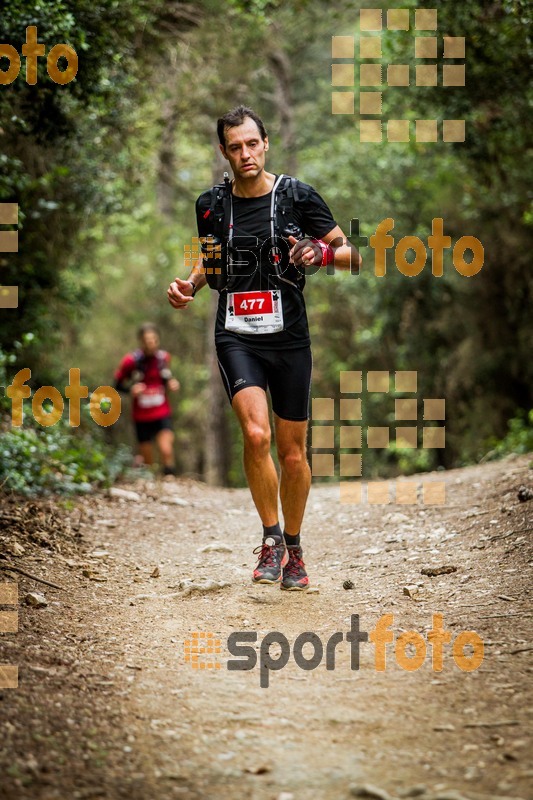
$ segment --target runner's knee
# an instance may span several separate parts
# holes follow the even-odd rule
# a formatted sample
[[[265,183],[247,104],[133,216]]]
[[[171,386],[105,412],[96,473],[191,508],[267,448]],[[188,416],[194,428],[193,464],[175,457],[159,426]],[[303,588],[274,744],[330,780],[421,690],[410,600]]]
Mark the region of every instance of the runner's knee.
[[[270,431],[262,426],[255,424],[250,424],[243,430],[245,443],[248,450],[259,457],[262,457],[270,451]]]
[[[157,438],[157,442],[161,450],[166,449],[172,449],[173,444],[174,440],[174,432],[168,429],[164,429],[166,430],[161,431]]]
[[[160,453],[164,456],[170,456],[173,452],[172,442],[160,442],[159,445],[159,449]]]
[[[307,463],[306,455],[304,450],[295,447],[284,451],[278,452],[278,456],[281,468],[289,475],[296,475],[300,473]]]

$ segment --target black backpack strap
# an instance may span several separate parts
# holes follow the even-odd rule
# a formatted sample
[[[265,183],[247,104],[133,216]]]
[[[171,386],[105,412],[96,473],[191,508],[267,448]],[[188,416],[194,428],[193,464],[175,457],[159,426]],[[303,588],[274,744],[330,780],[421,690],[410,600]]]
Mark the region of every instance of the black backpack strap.
[[[166,352],[163,350],[158,350],[156,353],[157,364],[159,373],[161,374],[164,369],[166,369],[166,362],[165,358]]]
[[[231,213],[231,184],[227,178],[222,186],[222,190],[220,198],[220,203],[223,211],[222,226],[222,238],[227,242],[229,235],[229,229]]]
[[[280,235],[282,230],[289,223],[295,222],[294,215],[294,204],[304,199],[302,192],[302,187],[298,180],[294,177],[285,175],[280,183],[278,187],[278,196],[276,206],[278,212],[275,222],[277,228],[276,235]]]
[[[298,183],[297,179],[291,176],[286,176],[287,178],[286,190],[288,195],[293,203],[299,201],[300,197],[298,187]]]
[[[213,235],[227,239],[229,230],[230,218],[231,188],[231,184],[228,174],[225,173],[223,182],[212,187],[211,192],[210,206],[208,211],[204,215],[205,219],[210,218],[213,226]]]
[[[292,186],[293,179],[289,176],[283,175],[277,186],[274,204],[274,242],[283,236],[283,232],[287,225],[293,222],[294,196],[294,192]]]
[[[204,218],[209,220],[212,227],[213,235],[220,237],[227,236],[227,230],[229,226],[229,216],[225,188],[224,184],[216,184],[210,191],[211,196],[209,209],[204,213]]]
[[[226,282],[227,286],[227,267],[229,230],[231,215],[231,184],[226,174],[224,182],[213,186],[210,192],[210,206],[204,215],[204,219],[209,219],[213,234],[221,239],[224,244],[222,250],[225,262]],[[294,215],[294,204],[303,199],[301,183],[295,178],[287,175],[282,175],[277,187],[274,200],[274,213],[273,217],[274,243],[289,223],[295,222]],[[293,267],[287,270],[279,279],[299,288],[303,288],[305,277]],[[208,277],[208,285],[219,290],[223,288],[218,281],[212,280]]]
[[[159,374],[164,383],[171,377],[171,372],[166,362],[166,351],[159,349],[155,354]],[[132,353],[135,363],[135,368],[133,372],[141,373],[144,378],[145,374],[146,362],[147,358],[142,349],[137,349]]]
[[[135,367],[138,371],[142,369],[141,365],[145,359],[145,355],[141,348],[137,348],[132,354],[135,363]]]
[[[162,350],[158,350],[156,354],[157,357],[158,369],[160,377],[166,386],[167,381],[172,377],[172,373],[170,367],[167,363],[166,356],[168,355],[166,351]]]
[[[210,288],[220,291],[227,285],[227,266],[228,249],[227,245],[229,234],[231,211],[231,183],[226,172],[224,182],[216,185],[210,190],[210,207],[204,214],[204,219],[209,220],[212,235],[218,238],[222,243],[221,251],[222,261],[221,267],[222,274],[212,274],[206,273],[207,282]]]
[[[294,212],[294,204],[301,199],[301,192],[299,191],[297,179],[291,176],[284,175],[277,188],[277,195],[275,206],[276,211],[274,222],[276,238],[281,237],[284,229],[291,223],[295,223]],[[290,265],[283,273],[278,275],[279,280],[303,290],[305,283],[305,277],[294,265]]]
[[[299,199],[298,184],[297,179],[291,177],[291,188],[293,195],[294,202],[298,202],[300,198]]]

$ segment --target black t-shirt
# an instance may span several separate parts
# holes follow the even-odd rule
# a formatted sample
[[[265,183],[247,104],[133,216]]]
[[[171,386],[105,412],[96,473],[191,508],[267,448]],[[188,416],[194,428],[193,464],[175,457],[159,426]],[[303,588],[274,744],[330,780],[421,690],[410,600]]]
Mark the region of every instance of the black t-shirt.
[[[289,245],[281,242],[277,251],[280,258],[277,268],[273,267],[270,216],[272,191],[265,195],[248,198],[232,196],[233,210],[232,268],[226,288],[220,292],[215,329],[215,342],[219,344],[240,340],[259,349],[283,349],[307,346],[310,342],[305,303],[302,291],[295,283],[304,272],[289,264]],[[242,334],[224,329],[227,303],[227,292],[265,291],[269,289],[280,290],[283,308],[284,330],[275,333],[255,334]],[[320,239],[335,227],[336,223],[326,203],[312,187],[297,181],[299,199],[293,202],[293,220],[306,235]],[[198,233],[201,238],[213,232],[211,222],[203,216],[211,205],[211,192],[207,191],[198,198],[196,206]],[[280,280],[280,276],[290,279],[291,283]]]

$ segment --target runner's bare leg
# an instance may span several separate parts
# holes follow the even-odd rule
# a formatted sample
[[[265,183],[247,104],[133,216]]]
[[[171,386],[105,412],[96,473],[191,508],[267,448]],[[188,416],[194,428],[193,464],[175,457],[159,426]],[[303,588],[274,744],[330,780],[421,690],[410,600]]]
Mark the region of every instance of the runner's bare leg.
[[[174,453],[173,449],[174,435],[173,431],[169,429],[163,429],[156,435],[156,442],[161,456],[162,462],[164,467],[174,467]]]
[[[266,394],[262,388],[253,386],[240,390],[233,399],[232,406],[240,422],[244,438],[244,469],[252,496],[263,525],[272,526],[278,522],[278,475],[270,451],[271,432]]]
[[[280,490],[281,503],[283,512],[285,531],[290,535],[297,535],[300,531],[311,482],[311,471],[307,460],[306,449],[307,421],[291,421],[283,419],[274,414],[276,444],[281,471]]]
[[[149,440],[148,442],[139,443],[139,451],[146,465],[152,465],[154,460],[153,457],[153,449],[152,444]]]

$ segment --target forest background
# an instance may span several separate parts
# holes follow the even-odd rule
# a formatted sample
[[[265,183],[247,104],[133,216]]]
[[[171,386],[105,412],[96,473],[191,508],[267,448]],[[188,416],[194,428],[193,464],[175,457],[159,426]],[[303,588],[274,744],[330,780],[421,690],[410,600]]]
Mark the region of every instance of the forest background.
[[[196,233],[194,203],[199,193],[221,179],[225,164],[217,154],[215,124],[220,114],[240,102],[253,106],[265,120],[270,135],[269,170],[293,174],[318,188],[346,233],[352,219],[360,219],[362,236],[371,236],[380,220],[393,217],[395,240],[411,234],[427,242],[433,218],[443,218],[446,236],[475,236],[484,244],[484,268],[470,279],[457,273],[448,249],[442,278],[431,275],[430,259],[418,277],[405,277],[395,267],[391,251],[386,276],[374,276],[372,250],[362,247],[362,274],[320,274],[307,281],[306,294],[314,351],[314,397],[339,398],[339,372],[349,370],[418,371],[418,396],[446,399],[446,449],[399,449],[363,450],[364,478],[462,465],[508,452],[533,450],[533,340],[530,179],[527,168],[531,147],[531,5],[517,0],[394,3],[248,0],[181,2],[98,0],[10,0],[0,13],[0,41],[21,49],[28,25],[36,25],[40,43],[69,43],[80,57],[76,79],[63,87],[50,80],[41,57],[35,86],[25,82],[25,58],[18,79],[0,87],[0,201],[19,204],[19,252],[0,254],[3,286],[18,285],[19,307],[0,311],[0,385],[7,386],[18,369],[31,368],[31,386],[67,386],[69,369],[76,366],[89,390],[112,382],[113,372],[124,353],[136,347],[135,328],[146,319],[158,323],[182,390],[174,400],[178,473],[224,485],[243,485],[238,431],[223,392],[211,345],[215,294],[204,289],[184,314],[171,309],[165,289],[176,275],[185,277],[184,253]],[[466,119],[465,142],[360,143],[356,115],[332,114],[331,36],[358,36],[359,8],[410,9],[410,31],[383,31],[382,64],[409,63],[414,73],[413,10],[437,8],[439,35],[466,37],[466,85],[462,87],[400,87],[384,91],[383,119]],[[120,420],[108,429],[99,428],[85,411],[80,429],[68,428],[67,415],[53,428],[36,425],[27,400],[24,427],[11,427],[11,401],[1,396],[0,478],[18,491],[76,491],[111,482],[129,463],[133,439],[126,400]],[[394,425],[391,395],[367,395],[363,425]]]

